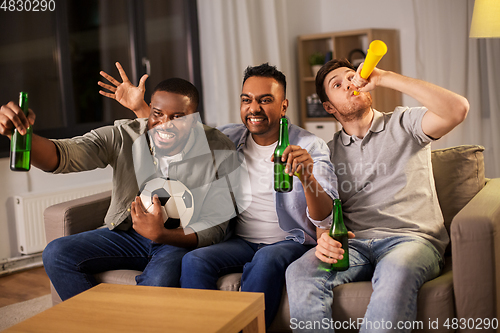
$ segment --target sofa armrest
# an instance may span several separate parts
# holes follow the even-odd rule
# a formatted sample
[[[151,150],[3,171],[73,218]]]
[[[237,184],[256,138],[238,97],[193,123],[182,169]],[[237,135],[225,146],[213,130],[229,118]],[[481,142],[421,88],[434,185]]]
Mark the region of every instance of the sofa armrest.
[[[500,297],[500,267],[500,178],[490,180],[454,218],[451,225],[451,236],[453,267],[453,276],[457,318],[499,318],[498,312]]]
[[[81,232],[95,229],[103,225],[105,216],[110,204],[111,196],[111,191],[104,192],[65,202],[51,206],[45,209],[44,214],[44,221],[47,243],[57,238]]]

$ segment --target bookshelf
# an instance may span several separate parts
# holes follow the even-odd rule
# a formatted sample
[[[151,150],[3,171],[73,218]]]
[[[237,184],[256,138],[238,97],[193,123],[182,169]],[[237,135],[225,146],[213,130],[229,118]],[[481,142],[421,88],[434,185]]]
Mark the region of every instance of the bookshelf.
[[[366,54],[370,41],[378,39],[384,41],[388,48],[387,54],[382,59],[376,67],[400,73],[400,54],[399,31],[391,29],[361,29],[359,30],[303,35],[298,37],[298,48],[300,115],[301,126],[329,142],[335,131],[339,130],[340,126],[334,118],[323,110],[321,105],[308,105],[308,96],[315,94],[315,76],[309,63],[309,58],[314,54],[319,52],[326,55],[330,53],[332,58],[343,58],[350,59],[357,66],[364,58],[362,51]],[[377,88],[372,94],[374,108],[382,112],[393,111],[395,107],[401,105],[402,96],[400,92],[385,88]]]

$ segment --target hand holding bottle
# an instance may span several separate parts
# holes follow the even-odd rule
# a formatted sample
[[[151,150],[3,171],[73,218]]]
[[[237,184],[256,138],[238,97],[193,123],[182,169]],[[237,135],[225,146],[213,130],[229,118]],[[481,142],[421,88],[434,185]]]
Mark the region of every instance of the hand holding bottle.
[[[326,263],[332,264],[336,262],[341,259],[344,252],[342,248],[342,244],[334,239],[328,235],[328,230],[325,231],[317,241],[316,252],[316,257],[322,261]],[[350,231],[348,231],[348,238],[351,239],[356,236]]]
[[[13,102],[10,103],[1,107],[0,112],[0,133],[7,136],[11,139],[10,156],[10,169],[13,171],[29,171],[31,166],[32,125],[34,122],[34,113],[32,116],[32,124],[28,118],[31,111],[28,108],[28,94],[25,92],[21,92],[19,98],[19,104],[17,105]]]
[[[283,153],[282,159],[286,164],[285,172],[291,176],[294,175],[296,176],[303,182],[307,180],[313,176],[313,160],[311,156],[307,150],[299,146],[295,145],[289,145]]]
[[[284,116],[280,121],[280,137],[276,148],[274,154],[271,159],[274,164],[274,185],[275,191],[282,192],[290,192],[293,188],[293,177],[294,175],[298,176],[301,182],[303,183],[309,180],[313,175],[313,160],[308,151],[299,146],[289,144],[288,131],[288,120]]]
[[[349,268],[348,238],[354,238],[354,234],[346,229],[343,221],[343,217],[341,203],[340,199],[334,199],[334,203],[332,215],[333,219],[329,232],[325,232],[319,237],[318,237],[315,256],[323,262],[331,264],[331,269],[341,271]]]
[[[0,134],[8,137],[12,139],[12,135],[15,130],[24,135],[27,133],[30,126],[34,125],[36,116],[34,112],[29,108],[27,117],[17,103],[13,102],[9,102],[9,103],[0,107]],[[55,144],[50,140],[40,136],[33,134],[32,139],[30,156],[32,165],[44,171],[51,172],[55,170],[59,166],[60,158]]]
[[[28,109],[28,115],[25,115],[23,111],[16,102],[11,101],[7,104],[0,107],[0,134],[11,138],[15,128],[24,136],[27,132],[28,128],[34,124],[36,116],[34,112],[30,109]]]

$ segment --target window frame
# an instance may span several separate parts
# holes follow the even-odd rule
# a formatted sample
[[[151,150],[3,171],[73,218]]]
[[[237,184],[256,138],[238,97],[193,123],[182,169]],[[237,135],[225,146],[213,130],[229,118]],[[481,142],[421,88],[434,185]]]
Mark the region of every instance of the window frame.
[[[61,112],[63,123],[62,127],[43,130],[37,130],[34,126],[34,133],[43,137],[54,139],[68,138],[85,134],[93,129],[112,124],[108,121],[81,123],[76,123],[76,108],[74,104],[73,86],[69,45],[68,11],[65,0],[56,0],[55,20],[56,20],[57,69],[59,76],[59,90],[61,101]],[[128,0],[123,4],[127,6],[128,15],[127,19],[129,28],[128,34],[129,40],[129,48],[131,63],[127,65],[132,69],[129,77],[132,82],[138,82],[139,73],[146,73],[145,61],[147,61],[145,24],[146,20],[144,16],[144,0]],[[184,8],[188,46],[186,51],[188,56],[189,80],[198,88],[200,95],[199,112],[202,120],[204,120],[200,54],[197,8],[196,0],[177,0],[182,1]],[[0,158],[9,157],[10,153],[10,140],[4,136],[0,136]],[[96,81],[96,94],[98,94],[99,88]],[[0,101],[3,105],[9,101]]]

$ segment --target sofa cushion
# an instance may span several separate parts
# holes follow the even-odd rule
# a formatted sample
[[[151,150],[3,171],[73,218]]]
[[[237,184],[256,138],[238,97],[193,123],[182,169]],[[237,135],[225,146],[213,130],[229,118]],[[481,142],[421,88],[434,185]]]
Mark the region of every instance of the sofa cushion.
[[[141,271],[133,270],[128,270],[124,269],[120,270],[113,270],[107,271],[93,275],[98,283],[108,283],[128,285],[135,285],[136,283],[135,277],[141,274]]]
[[[445,225],[449,233],[451,221],[454,217],[485,185],[484,161],[483,153],[484,147],[476,145],[464,145],[455,147],[435,150],[431,152],[433,171],[437,194],[441,209],[443,214]]]
[[[135,279],[137,275],[141,274],[141,271],[131,270],[113,270],[107,271],[93,275],[98,283],[109,283],[131,285],[135,285],[136,283]],[[220,277],[217,283],[217,287],[219,290],[232,291],[239,291],[241,283],[241,273],[232,273]]]
[[[241,286],[241,279],[242,273],[233,273],[222,276],[218,279],[217,283],[217,287],[219,290],[230,291],[239,291]]]

